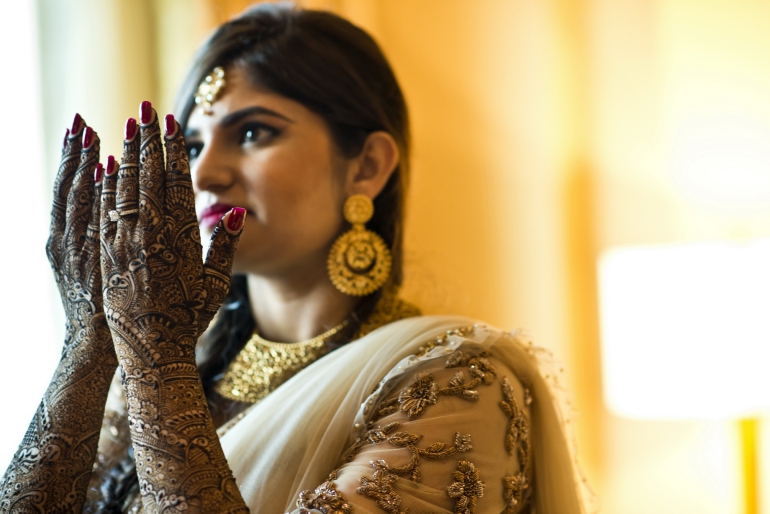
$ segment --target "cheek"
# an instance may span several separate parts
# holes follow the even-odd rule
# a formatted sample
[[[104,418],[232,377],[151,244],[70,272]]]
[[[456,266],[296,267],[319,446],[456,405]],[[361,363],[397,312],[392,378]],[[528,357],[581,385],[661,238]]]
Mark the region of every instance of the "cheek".
[[[305,148],[304,151],[290,151],[290,149],[277,148],[268,155],[264,155],[264,159],[260,166],[260,173],[252,174],[254,190],[259,196],[257,204],[265,207],[258,213],[260,218],[268,227],[273,228],[285,237],[290,237],[305,246],[317,246],[326,243],[337,234],[342,224],[342,215],[341,186],[336,177],[337,170],[333,169],[329,153]]]

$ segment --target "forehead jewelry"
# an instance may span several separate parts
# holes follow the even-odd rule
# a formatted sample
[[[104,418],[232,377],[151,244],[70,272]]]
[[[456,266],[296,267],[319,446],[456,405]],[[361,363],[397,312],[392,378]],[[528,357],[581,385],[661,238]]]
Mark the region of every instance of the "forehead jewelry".
[[[194,98],[196,104],[200,106],[205,114],[209,115],[213,114],[212,103],[215,102],[225,85],[225,74],[224,70],[220,65],[213,69],[211,73],[205,77],[199,86],[196,94]]]

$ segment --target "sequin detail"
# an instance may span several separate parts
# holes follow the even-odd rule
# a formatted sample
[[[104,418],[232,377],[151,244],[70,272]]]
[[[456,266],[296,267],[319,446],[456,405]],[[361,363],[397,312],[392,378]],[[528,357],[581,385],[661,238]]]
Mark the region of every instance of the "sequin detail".
[[[447,494],[455,500],[455,514],[475,514],[477,499],[483,496],[485,484],[480,479],[480,475],[479,471],[474,464],[465,460],[458,461],[457,469],[453,474],[453,478],[454,482],[447,488]]]
[[[353,508],[336,488],[336,486],[333,481],[337,478],[333,472],[327,481],[313,491],[307,490],[300,493],[297,502],[300,514],[309,514],[312,509],[318,510],[324,514],[353,514]]]

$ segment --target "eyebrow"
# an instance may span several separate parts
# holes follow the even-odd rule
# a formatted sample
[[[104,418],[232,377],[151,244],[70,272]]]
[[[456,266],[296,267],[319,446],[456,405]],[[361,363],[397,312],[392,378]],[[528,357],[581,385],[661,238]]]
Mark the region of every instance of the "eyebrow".
[[[219,124],[224,127],[230,126],[236,123],[242,119],[251,115],[258,114],[273,116],[284,120],[291,123],[295,121],[273,110],[260,106],[252,106],[234,112],[227,115],[222,118]]]
[[[260,106],[252,106],[236,111],[225,116],[219,123],[220,126],[227,127],[232,126],[244,118],[256,114],[272,116],[282,119],[290,123],[294,123],[295,121],[271,109]],[[195,137],[199,135],[199,131],[196,129],[187,129],[185,132],[185,137]]]

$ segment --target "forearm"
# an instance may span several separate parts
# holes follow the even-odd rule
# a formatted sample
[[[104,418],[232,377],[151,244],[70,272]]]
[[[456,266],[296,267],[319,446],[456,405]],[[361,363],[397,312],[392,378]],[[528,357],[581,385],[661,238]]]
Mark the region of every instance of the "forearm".
[[[129,424],[143,504],[146,513],[184,511],[189,513],[248,512],[223,453],[207,404],[202,384],[193,359],[184,358],[169,362],[138,366],[124,365],[124,383],[128,410]],[[121,361],[134,363],[147,362],[137,354],[126,360],[124,352]]]
[[[68,344],[49,385],[20,445],[0,483],[0,513],[21,512],[80,512],[84,503],[95,456],[109,385],[117,365],[110,339],[97,343],[87,337],[82,340]]]

